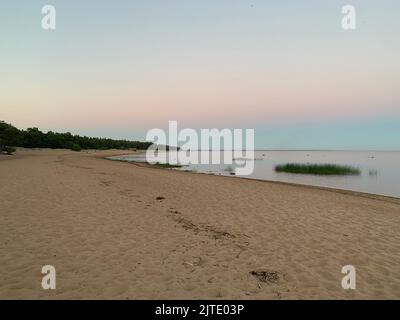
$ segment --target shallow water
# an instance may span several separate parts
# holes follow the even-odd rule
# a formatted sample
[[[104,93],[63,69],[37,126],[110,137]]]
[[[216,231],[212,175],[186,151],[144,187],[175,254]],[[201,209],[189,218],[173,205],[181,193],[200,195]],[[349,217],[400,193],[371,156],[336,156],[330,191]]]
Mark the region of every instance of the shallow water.
[[[242,177],[257,179],[286,182],[342,189],[398,197],[400,197],[400,152],[355,151],[255,151],[254,171],[251,175]],[[291,162],[302,163],[314,163],[318,164],[327,163],[342,165],[349,165],[359,168],[362,173],[358,176],[331,176],[309,175],[285,173],[277,173],[274,169],[275,165],[282,164]],[[199,165],[191,164],[177,170],[190,170],[198,172],[222,175],[231,175],[230,170],[235,168],[235,164],[219,164]],[[145,154],[133,155],[111,157],[115,159],[130,161],[145,161]]]

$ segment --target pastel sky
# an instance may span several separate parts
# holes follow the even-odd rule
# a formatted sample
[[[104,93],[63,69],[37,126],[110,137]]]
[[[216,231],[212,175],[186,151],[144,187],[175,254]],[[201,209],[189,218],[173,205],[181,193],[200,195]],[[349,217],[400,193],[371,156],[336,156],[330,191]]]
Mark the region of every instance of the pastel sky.
[[[144,139],[147,129],[168,127],[168,120],[178,120],[179,127],[206,128],[254,128],[256,133],[256,148],[272,149],[400,149],[400,2],[396,0],[353,0],[349,1],[293,0],[183,0],[101,1],[1,0],[0,8],[0,118],[20,128],[36,126],[43,130],[66,131],[79,134],[117,138]],[[341,28],[341,7],[347,4],[353,4],[357,11],[357,30],[347,32]],[[41,8],[47,4],[54,5],[57,11],[57,28],[53,32],[41,29]]]

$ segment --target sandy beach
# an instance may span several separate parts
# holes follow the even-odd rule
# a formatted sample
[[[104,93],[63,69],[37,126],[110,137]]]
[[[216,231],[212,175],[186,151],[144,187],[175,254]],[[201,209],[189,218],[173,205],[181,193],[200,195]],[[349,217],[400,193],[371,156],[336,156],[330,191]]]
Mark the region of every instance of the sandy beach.
[[[400,299],[400,200],[279,183],[257,181],[145,167],[103,159],[108,155],[122,153],[118,151],[21,150],[12,156],[0,155],[0,299],[307,299]],[[55,266],[57,273],[57,290],[43,290],[41,268],[48,264]],[[357,272],[357,290],[344,290],[341,285],[343,265],[353,265]]]

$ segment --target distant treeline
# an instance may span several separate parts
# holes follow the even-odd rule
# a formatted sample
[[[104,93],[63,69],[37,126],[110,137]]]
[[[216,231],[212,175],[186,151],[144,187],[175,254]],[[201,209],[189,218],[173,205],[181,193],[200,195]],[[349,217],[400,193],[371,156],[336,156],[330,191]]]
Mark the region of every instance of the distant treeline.
[[[43,148],[51,148],[70,149],[78,151],[81,149],[127,149],[131,148],[140,149],[147,149],[151,144],[150,142],[146,142],[122,140],[118,140],[103,138],[98,138],[74,135],[68,132],[66,133],[58,133],[50,131],[45,133],[36,128],[29,128],[26,130],[20,130],[12,125],[0,120],[0,151],[7,150],[7,147]]]

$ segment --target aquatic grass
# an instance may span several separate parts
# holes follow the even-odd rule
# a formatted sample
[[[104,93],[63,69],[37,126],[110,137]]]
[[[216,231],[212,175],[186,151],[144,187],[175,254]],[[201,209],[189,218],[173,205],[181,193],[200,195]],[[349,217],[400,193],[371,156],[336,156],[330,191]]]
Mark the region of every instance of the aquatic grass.
[[[332,164],[308,164],[290,163],[279,165],[275,166],[275,172],[282,172],[298,174],[304,174],[325,175],[360,175],[361,171],[357,168],[350,166],[344,166]]]
[[[377,176],[378,174],[378,170],[376,169],[370,169],[369,172],[369,176]]]
[[[234,167],[230,165],[223,170],[230,173],[231,173],[235,171]]]
[[[161,168],[180,168],[184,166],[177,164],[162,163],[158,162],[157,162],[154,164],[150,164],[152,163],[147,162],[147,164]]]

